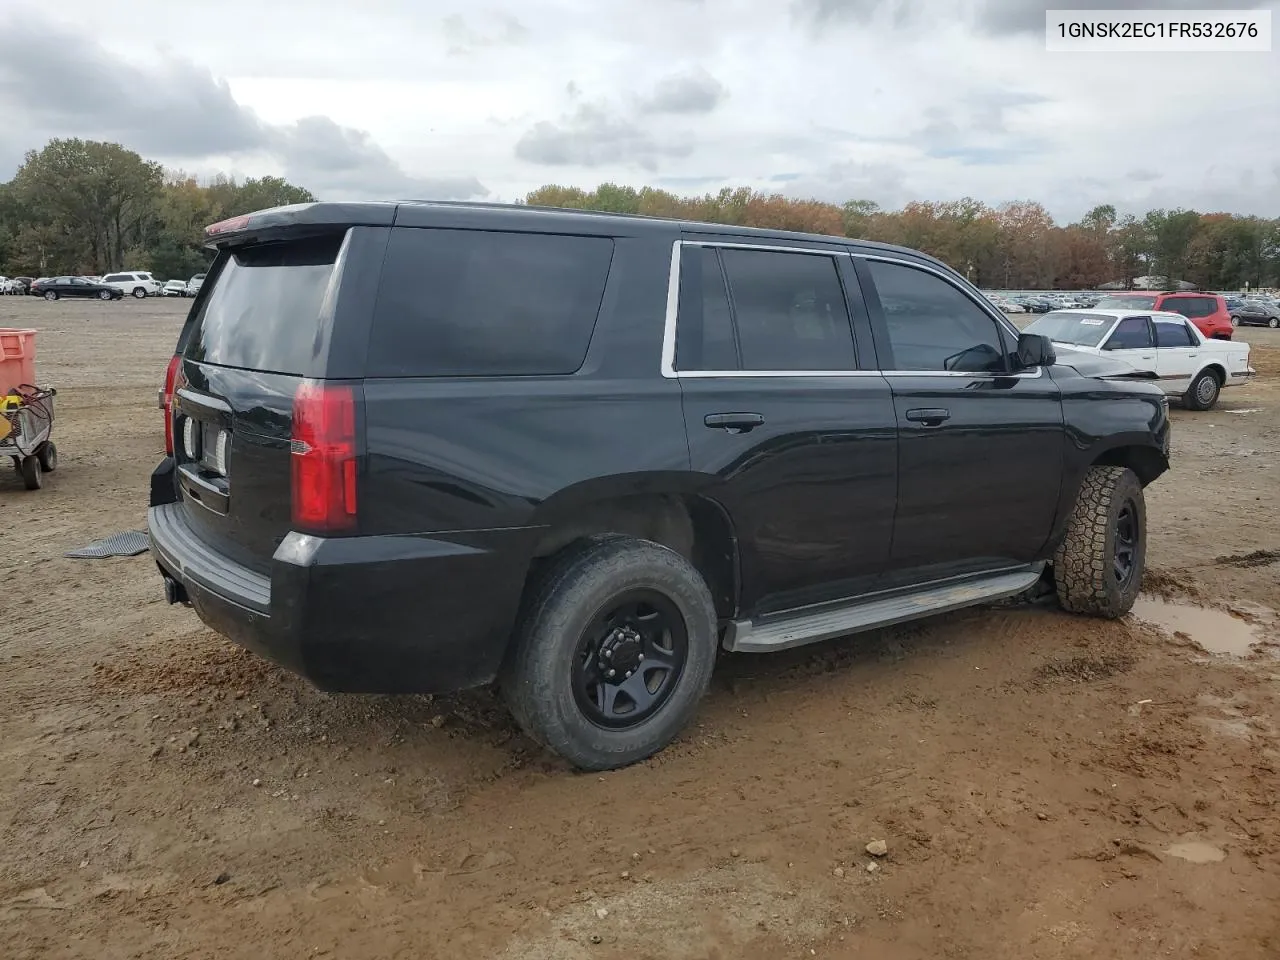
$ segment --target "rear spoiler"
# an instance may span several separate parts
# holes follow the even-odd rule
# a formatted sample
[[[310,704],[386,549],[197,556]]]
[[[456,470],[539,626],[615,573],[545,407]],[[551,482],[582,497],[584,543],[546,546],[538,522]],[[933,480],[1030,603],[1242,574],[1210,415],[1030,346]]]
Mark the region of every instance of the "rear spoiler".
[[[287,236],[301,236],[325,233],[354,226],[391,226],[394,222],[398,205],[394,203],[369,203],[316,202],[274,207],[222,220],[205,228],[206,247],[217,249],[278,239]]]

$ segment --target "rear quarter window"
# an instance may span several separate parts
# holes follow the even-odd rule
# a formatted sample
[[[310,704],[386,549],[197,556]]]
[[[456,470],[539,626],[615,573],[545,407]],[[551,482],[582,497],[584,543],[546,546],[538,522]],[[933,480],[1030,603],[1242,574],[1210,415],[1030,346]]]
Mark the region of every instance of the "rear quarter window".
[[[601,237],[423,228],[397,228],[389,241],[368,349],[366,375],[370,377],[543,375],[569,375],[581,367],[593,333],[613,255],[613,240]]]

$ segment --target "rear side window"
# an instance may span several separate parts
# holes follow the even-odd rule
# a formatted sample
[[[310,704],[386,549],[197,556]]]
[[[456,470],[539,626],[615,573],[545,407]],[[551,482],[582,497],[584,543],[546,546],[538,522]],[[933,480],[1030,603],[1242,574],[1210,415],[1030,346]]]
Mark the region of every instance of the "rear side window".
[[[339,234],[291,241],[262,244],[233,250],[223,264],[194,321],[186,355],[188,359],[225,366],[289,374],[309,374],[320,349],[318,323],[321,307],[344,235]]]
[[[1196,345],[1186,324],[1182,322],[1167,320],[1156,320],[1154,324],[1157,347],[1188,347]]]
[[[855,369],[856,363],[849,314],[834,258],[827,255],[734,249],[723,249],[720,253],[730,288],[743,370],[765,371],[835,371]]]
[[[129,281],[130,278],[125,275],[113,274],[104,278],[103,282],[109,283]]]
[[[680,281],[681,285],[675,364],[676,369],[686,371],[730,371],[738,369],[739,365],[727,290],[717,249],[708,247],[685,247],[682,252]]]
[[[613,252],[613,242],[610,238],[421,228],[397,228],[391,235],[369,343],[366,374],[371,377],[443,376],[561,375],[576,372],[584,361],[603,296]]]
[[[1163,300],[1160,309],[1178,313],[1189,318],[1200,318],[1207,317],[1216,312],[1217,307],[1216,298],[1200,297],[1174,297]]]

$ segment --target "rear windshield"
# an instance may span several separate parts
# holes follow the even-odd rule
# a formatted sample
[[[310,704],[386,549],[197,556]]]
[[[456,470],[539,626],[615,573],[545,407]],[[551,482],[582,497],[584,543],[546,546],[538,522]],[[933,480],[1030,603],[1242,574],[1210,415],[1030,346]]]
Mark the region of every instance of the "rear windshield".
[[[1156,296],[1145,296],[1135,295],[1133,296],[1110,296],[1102,298],[1094,306],[1100,309],[1134,309],[1141,310],[1155,308]]]
[[[232,250],[207,290],[199,315],[195,318],[186,354],[189,360],[266,372],[309,374],[318,351],[318,318],[343,236],[335,235],[264,244]]]
[[[1092,347],[1097,346],[1114,322],[1114,318],[1104,315],[1093,315],[1082,313],[1064,313],[1048,314],[1038,319],[1026,327],[1024,332],[1045,336],[1055,342]]]

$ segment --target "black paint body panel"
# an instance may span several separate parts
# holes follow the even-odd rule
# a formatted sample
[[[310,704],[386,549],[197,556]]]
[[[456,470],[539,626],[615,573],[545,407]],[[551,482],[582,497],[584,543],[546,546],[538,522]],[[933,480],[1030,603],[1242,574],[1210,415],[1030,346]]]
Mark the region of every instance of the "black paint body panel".
[[[337,295],[319,324],[311,378],[351,383],[357,392],[359,524],[348,536],[321,538],[290,530],[289,448],[293,395],[304,377],[184,363],[188,386],[177,403],[232,430],[227,512],[196,502],[179,454],[162,462],[151,479],[152,535],[161,570],[213,628],[335,691],[437,692],[490,682],[501,667],[538,542],[553,526],[572,521],[600,502],[657,494],[712,506],[730,525],[734,572],[725,615],[749,617],[952,576],[1033,563],[1051,556],[1088,466],[1120,448],[1144,447],[1159,473],[1167,463],[1169,419],[1158,387],[1086,378],[1068,365],[1045,368],[1035,376],[929,377],[878,373],[877,348],[884,331],[857,255],[892,256],[957,277],[936,261],[912,251],[841,239],[581,213],[470,204],[317,205],[270,214],[216,240],[219,246],[350,227]],[[386,245],[393,230],[435,227],[585,234],[613,237],[616,252],[582,369],[564,376],[363,379],[365,353]],[[857,371],[832,377],[674,377],[660,374],[673,245],[683,237],[708,242],[817,247],[855,255],[839,259],[857,350]],[[728,412],[759,413],[762,423],[745,433],[706,426],[706,417]],[[951,419],[932,427],[906,414],[947,407]],[[269,583],[269,599],[244,595],[243,583]],[[216,283],[216,262],[201,296]]]

